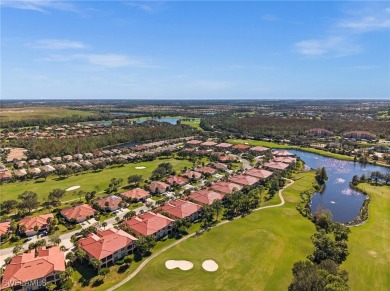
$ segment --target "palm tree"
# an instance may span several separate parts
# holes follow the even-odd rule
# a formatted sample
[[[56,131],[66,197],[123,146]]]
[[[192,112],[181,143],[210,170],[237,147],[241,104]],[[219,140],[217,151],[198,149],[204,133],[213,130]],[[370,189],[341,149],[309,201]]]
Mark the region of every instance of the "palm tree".
[[[95,270],[98,270],[100,268],[101,262],[100,260],[93,258],[89,260],[89,262]]]
[[[102,228],[103,226],[104,230],[107,225],[107,222],[104,221],[102,224]]]
[[[223,208],[223,204],[221,200],[217,199],[219,200],[214,200],[212,204],[212,207],[215,209],[216,213],[216,219],[217,221],[219,217],[219,213],[222,208]]]

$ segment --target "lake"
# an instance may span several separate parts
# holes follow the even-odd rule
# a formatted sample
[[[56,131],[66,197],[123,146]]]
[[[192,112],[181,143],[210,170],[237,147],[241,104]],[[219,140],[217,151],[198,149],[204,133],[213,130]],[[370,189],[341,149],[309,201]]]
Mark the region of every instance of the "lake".
[[[134,119],[137,123],[141,123],[148,120],[154,120],[160,122],[166,122],[172,124],[176,124],[177,120],[181,119],[179,118],[173,118],[167,117],[165,118],[146,118]]]
[[[310,153],[297,150],[288,150],[301,158],[310,168],[315,169],[321,167],[325,167],[329,178],[325,185],[327,185],[322,193],[317,193],[312,196],[311,209],[313,214],[318,208],[320,206],[325,209],[329,209],[332,213],[334,222],[335,221],[344,223],[352,221],[359,215],[361,207],[366,197],[365,195],[350,188],[349,183],[354,175],[362,176],[364,173],[367,177],[372,171],[379,171],[383,173],[390,173],[390,169],[383,167],[367,164],[356,163],[348,161],[343,161]]]

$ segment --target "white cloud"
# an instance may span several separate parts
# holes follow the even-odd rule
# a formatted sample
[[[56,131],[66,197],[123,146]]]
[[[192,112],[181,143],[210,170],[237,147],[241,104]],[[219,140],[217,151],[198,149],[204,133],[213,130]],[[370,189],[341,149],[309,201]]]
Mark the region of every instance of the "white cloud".
[[[271,14],[265,14],[261,16],[261,19],[265,21],[270,21],[270,22],[274,21],[278,21],[280,19],[276,16]]]
[[[1,6],[18,9],[31,10],[38,11],[43,13],[47,13],[49,9],[52,9],[68,11],[76,11],[74,5],[68,1],[68,2],[57,0],[3,0],[0,2],[0,6]]]
[[[351,43],[350,41],[343,37],[330,37],[322,39],[314,39],[304,40],[296,43],[295,47],[300,54],[311,57],[332,56],[337,57],[344,56],[357,53],[361,49],[356,45]]]
[[[60,39],[42,39],[44,40],[39,40],[34,42],[34,43],[29,44],[30,47],[41,49],[58,50],[71,49],[82,49],[87,47],[86,45],[81,42],[77,41],[68,40]]]
[[[131,66],[134,67],[149,68],[153,66],[145,62],[143,59],[119,54],[75,54],[71,55],[53,55],[49,57],[44,59],[44,61],[67,62],[81,61],[89,64],[107,68],[114,68],[127,67]]]
[[[357,16],[339,21],[338,26],[355,32],[365,32],[381,30],[390,28],[390,8],[385,8],[385,9],[367,12],[361,13],[362,15]]]

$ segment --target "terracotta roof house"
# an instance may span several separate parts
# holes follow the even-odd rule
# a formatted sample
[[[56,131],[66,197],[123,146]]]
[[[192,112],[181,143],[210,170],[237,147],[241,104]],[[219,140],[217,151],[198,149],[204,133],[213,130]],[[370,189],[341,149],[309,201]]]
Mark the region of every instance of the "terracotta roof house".
[[[87,204],[82,204],[61,210],[60,212],[63,217],[69,221],[73,220],[74,219],[79,223],[84,221],[91,217],[93,217],[96,211],[92,207]]]
[[[87,168],[92,168],[93,166],[93,164],[88,161],[84,160],[82,161],[79,162],[79,163],[82,167]]]
[[[126,226],[128,226],[134,233],[137,237],[142,236],[146,236],[153,235],[157,240],[162,238],[171,233],[173,226],[174,220],[160,214],[156,214],[151,212],[148,212],[143,214],[139,214],[131,219],[124,222]]]
[[[216,162],[217,163],[213,163],[213,167],[214,167],[218,170],[222,171],[226,171],[228,168],[228,166],[227,165],[222,163]]]
[[[1,222],[0,225],[0,236],[5,235],[8,233],[11,222],[7,221],[5,222]]]
[[[198,180],[202,178],[202,174],[198,172],[194,171],[187,171],[189,172],[182,173],[181,176],[183,176],[189,179],[193,179]]]
[[[86,153],[84,154],[86,158],[91,159],[94,157],[92,153]]]
[[[222,200],[225,195],[221,193],[216,192],[209,189],[205,189],[203,190],[199,190],[191,193],[188,197],[191,200],[202,205],[210,205],[216,200]]]
[[[44,158],[40,159],[40,160],[43,165],[47,165],[51,163],[53,161],[49,158]]]
[[[243,187],[240,185],[235,183],[229,182],[216,182],[218,183],[213,183],[210,188],[215,191],[225,194],[230,194],[234,191],[240,191]]]
[[[225,162],[230,163],[228,162],[233,162],[237,161],[237,158],[233,156],[230,156],[225,155],[221,156],[217,159],[221,162]]]
[[[156,193],[156,192],[161,193],[162,193],[166,192],[169,188],[170,186],[167,184],[163,182],[159,181],[154,181],[150,183],[149,187],[151,192]]]
[[[363,139],[372,140],[376,138],[376,135],[371,133],[367,131],[348,131],[350,132],[346,132],[342,135],[347,138]]]
[[[269,148],[260,146],[254,146],[256,147],[252,147],[251,146],[250,151],[252,151],[256,153],[261,153],[266,151],[270,149]]]
[[[50,217],[50,219],[54,219],[53,213],[50,213],[46,214],[22,219],[19,222],[19,232],[24,233],[27,237],[35,235],[39,232],[48,229],[48,225],[47,221]],[[21,231],[23,225],[25,227],[25,231]],[[34,230],[37,226],[38,230]]]
[[[235,175],[237,176],[232,176],[230,177],[230,181],[237,184],[245,186],[248,186],[256,184],[261,179],[252,176],[246,175]]]
[[[38,250],[38,254],[35,258],[35,250],[30,250],[29,252],[14,256],[9,264],[5,268],[4,275],[2,279],[1,288],[11,288],[15,290],[20,290],[25,291],[38,289],[46,284],[57,282],[60,278],[59,274],[65,271],[65,256],[58,246],[57,246],[46,249],[45,247]]]
[[[46,172],[54,172],[55,170],[56,169],[52,166],[50,165],[46,165],[42,167],[41,166],[41,170],[42,170]]]
[[[241,144],[237,144],[233,146],[233,149],[237,151],[246,151],[250,149],[250,146],[248,145]]]
[[[1,172],[0,170],[0,180],[3,181],[10,181],[12,178],[12,173],[10,171],[6,170],[2,170]]]
[[[39,176],[41,174],[41,170],[40,169],[36,167],[37,168],[30,168],[26,171],[29,171],[27,172],[32,174],[36,177]]]
[[[212,147],[218,144],[212,141],[206,141],[202,143],[201,142],[200,146],[205,147]]]
[[[185,178],[180,176],[171,176],[165,181],[169,184],[172,185],[176,184],[181,186],[186,184],[188,183],[188,179]]]
[[[278,151],[273,151],[272,154],[273,156],[280,157],[292,157],[296,156],[294,154],[289,152],[286,150],[276,150]]]
[[[26,166],[27,164],[27,162],[25,161],[16,161],[14,165],[18,168],[20,169]]]
[[[272,162],[268,162],[263,165],[265,169],[270,169],[268,170],[275,171],[282,170],[286,169],[289,165],[284,163],[278,162],[274,162],[270,161]]]
[[[193,146],[198,145],[202,143],[202,141],[194,139],[192,140],[187,141],[187,143],[185,144]]]
[[[145,200],[151,196],[150,192],[140,188],[136,188],[125,192],[120,193],[121,196],[132,199],[140,201],[144,201]]]
[[[265,179],[269,177],[273,174],[273,172],[265,170],[266,169],[257,169],[253,168],[246,171],[245,174],[248,175],[261,179]]]
[[[322,128],[312,128],[314,129],[307,130],[306,133],[316,136],[329,136],[333,135],[333,132]]]
[[[26,176],[27,175],[27,171],[25,169],[21,169],[19,170],[14,170],[13,173],[16,177],[21,178]]]
[[[220,143],[215,146],[216,147],[220,149],[224,149],[225,150],[233,146],[232,144],[228,143]]]
[[[62,158],[60,157],[54,157],[53,156],[52,161],[56,163],[60,163],[62,160]]]
[[[38,165],[39,161],[35,159],[30,160],[28,161],[29,165],[34,166]]]
[[[158,211],[162,211],[163,213],[167,213],[171,218],[176,219],[182,219],[186,218],[187,219],[191,222],[195,221],[199,217],[202,206],[199,205],[189,201],[181,200],[172,200],[174,201],[169,201],[165,203],[165,204],[158,208]]]
[[[122,198],[119,197],[114,195],[110,195],[112,196],[104,197],[100,198],[94,201],[94,203],[97,203],[101,208],[102,209],[106,211],[114,211],[120,208],[120,205],[122,201]]]
[[[273,160],[273,161],[278,162],[280,162],[289,164],[294,163],[296,162],[296,158],[294,157],[275,157]]]
[[[65,155],[64,157],[63,155],[63,160],[66,161],[72,161],[73,160],[73,156],[71,155]]]
[[[203,174],[211,174],[211,175],[216,173],[216,170],[214,168],[208,167],[199,167],[201,168],[197,168],[194,170]]]
[[[82,249],[87,253],[89,257],[97,259],[101,261],[100,267],[108,267],[112,265],[116,261],[132,253],[135,245],[135,241],[139,239],[120,229],[111,228],[106,230],[98,230],[97,234],[91,233],[85,238],[80,239],[77,243],[78,247]]]
[[[81,154],[74,154],[73,157],[78,160],[79,160],[83,159],[83,155]]]

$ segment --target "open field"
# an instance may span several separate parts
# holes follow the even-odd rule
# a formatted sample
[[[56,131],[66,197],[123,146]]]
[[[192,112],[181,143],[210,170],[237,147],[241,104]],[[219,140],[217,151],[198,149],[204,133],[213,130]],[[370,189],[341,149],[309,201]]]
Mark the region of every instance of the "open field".
[[[166,159],[159,159],[149,162],[135,163],[127,164],[122,167],[109,168],[99,172],[90,172],[83,174],[75,175],[59,181],[57,175],[50,176],[45,183],[42,178],[36,181],[19,182],[1,185],[0,189],[2,200],[17,199],[18,195],[25,191],[32,191],[37,193],[40,201],[47,197],[50,191],[56,188],[66,189],[72,186],[79,185],[81,186],[80,190],[84,191],[91,191],[96,190],[96,185],[99,189],[99,191],[105,190],[112,178],[122,178],[124,181],[123,185],[126,185],[127,177],[133,174],[143,175],[144,180],[145,179],[149,178],[152,172],[157,166],[160,163],[169,161],[177,172],[186,166],[188,167],[193,164],[186,160]],[[79,192],[77,191],[68,191],[62,201],[76,199],[79,197],[73,195],[73,192]],[[140,166],[146,167],[143,169],[137,169],[134,167],[142,167]]]
[[[260,210],[249,215],[213,229],[199,237],[191,238],[168,250],[154,259],[133,279],[117,290],[138,290],[142,289],[155,290],[214,290],[218,289],[227,290],[286,290],[292,279],[291,269],[294,262],[304,259],[312,250],[310,235],[314,233],[314,225],[308,220],[302,217],[295,208],[300,199],[299,193],[304,190],[310,188],[314,179],[313,171],[295,176],[301,178],[283,192],[286,202],[282,207]],[[194,267],[191,271],[169,270],[165,268],[165,261],[170,259],[177,260],[188,260],[194,263]],[[208,259],[215,260],[219,266],[218,271],[209,273],[203,270],[201,266],[202,262]]]
[[[191,126],[199,130],[200,130],[204,131],[203,130],[200,126],[200,118],[195,118],[197,119],[194,119],[190,121],[181,121],[182,124],[186,124]]]
[[[3,122],[17,120],[42,119],[59,118],[73,116],[73,115],[86,116],[93,115],[93,113],[88,111],[84,111],[67,109],[62,107],[22,107],[20,108],[2,108],[0,116],[0,122]]]
[[[350,253],[346,261],[341,267],[349,272],[349,284],[352,290],[374,290],[381,291],[389,290],[390,284],[390,250],[389,246],[390,238],[390,220],[389,216],[390,210],[390,186],[375,186],[366,183],[359,184],[358,188],[367,192],[370,196],[371,200],[369,206],[369,217],[367,222],[360,226],[351,228],[351,232],[349,236],[348,248]]]
[[[330,157],[341,160],[352,161],[354,160],[354,158],[349,156],[333,153],[319,149],[311,148],[294,146],[263,141],[257,140],[232,139],[229,139],[228,142],[231,143],[235,144],[242,143],[247,143],[248,145],[255,146],[262,146],[271,148],[288,149],[295,149],[303,151],[309,152],[328,157]]]

